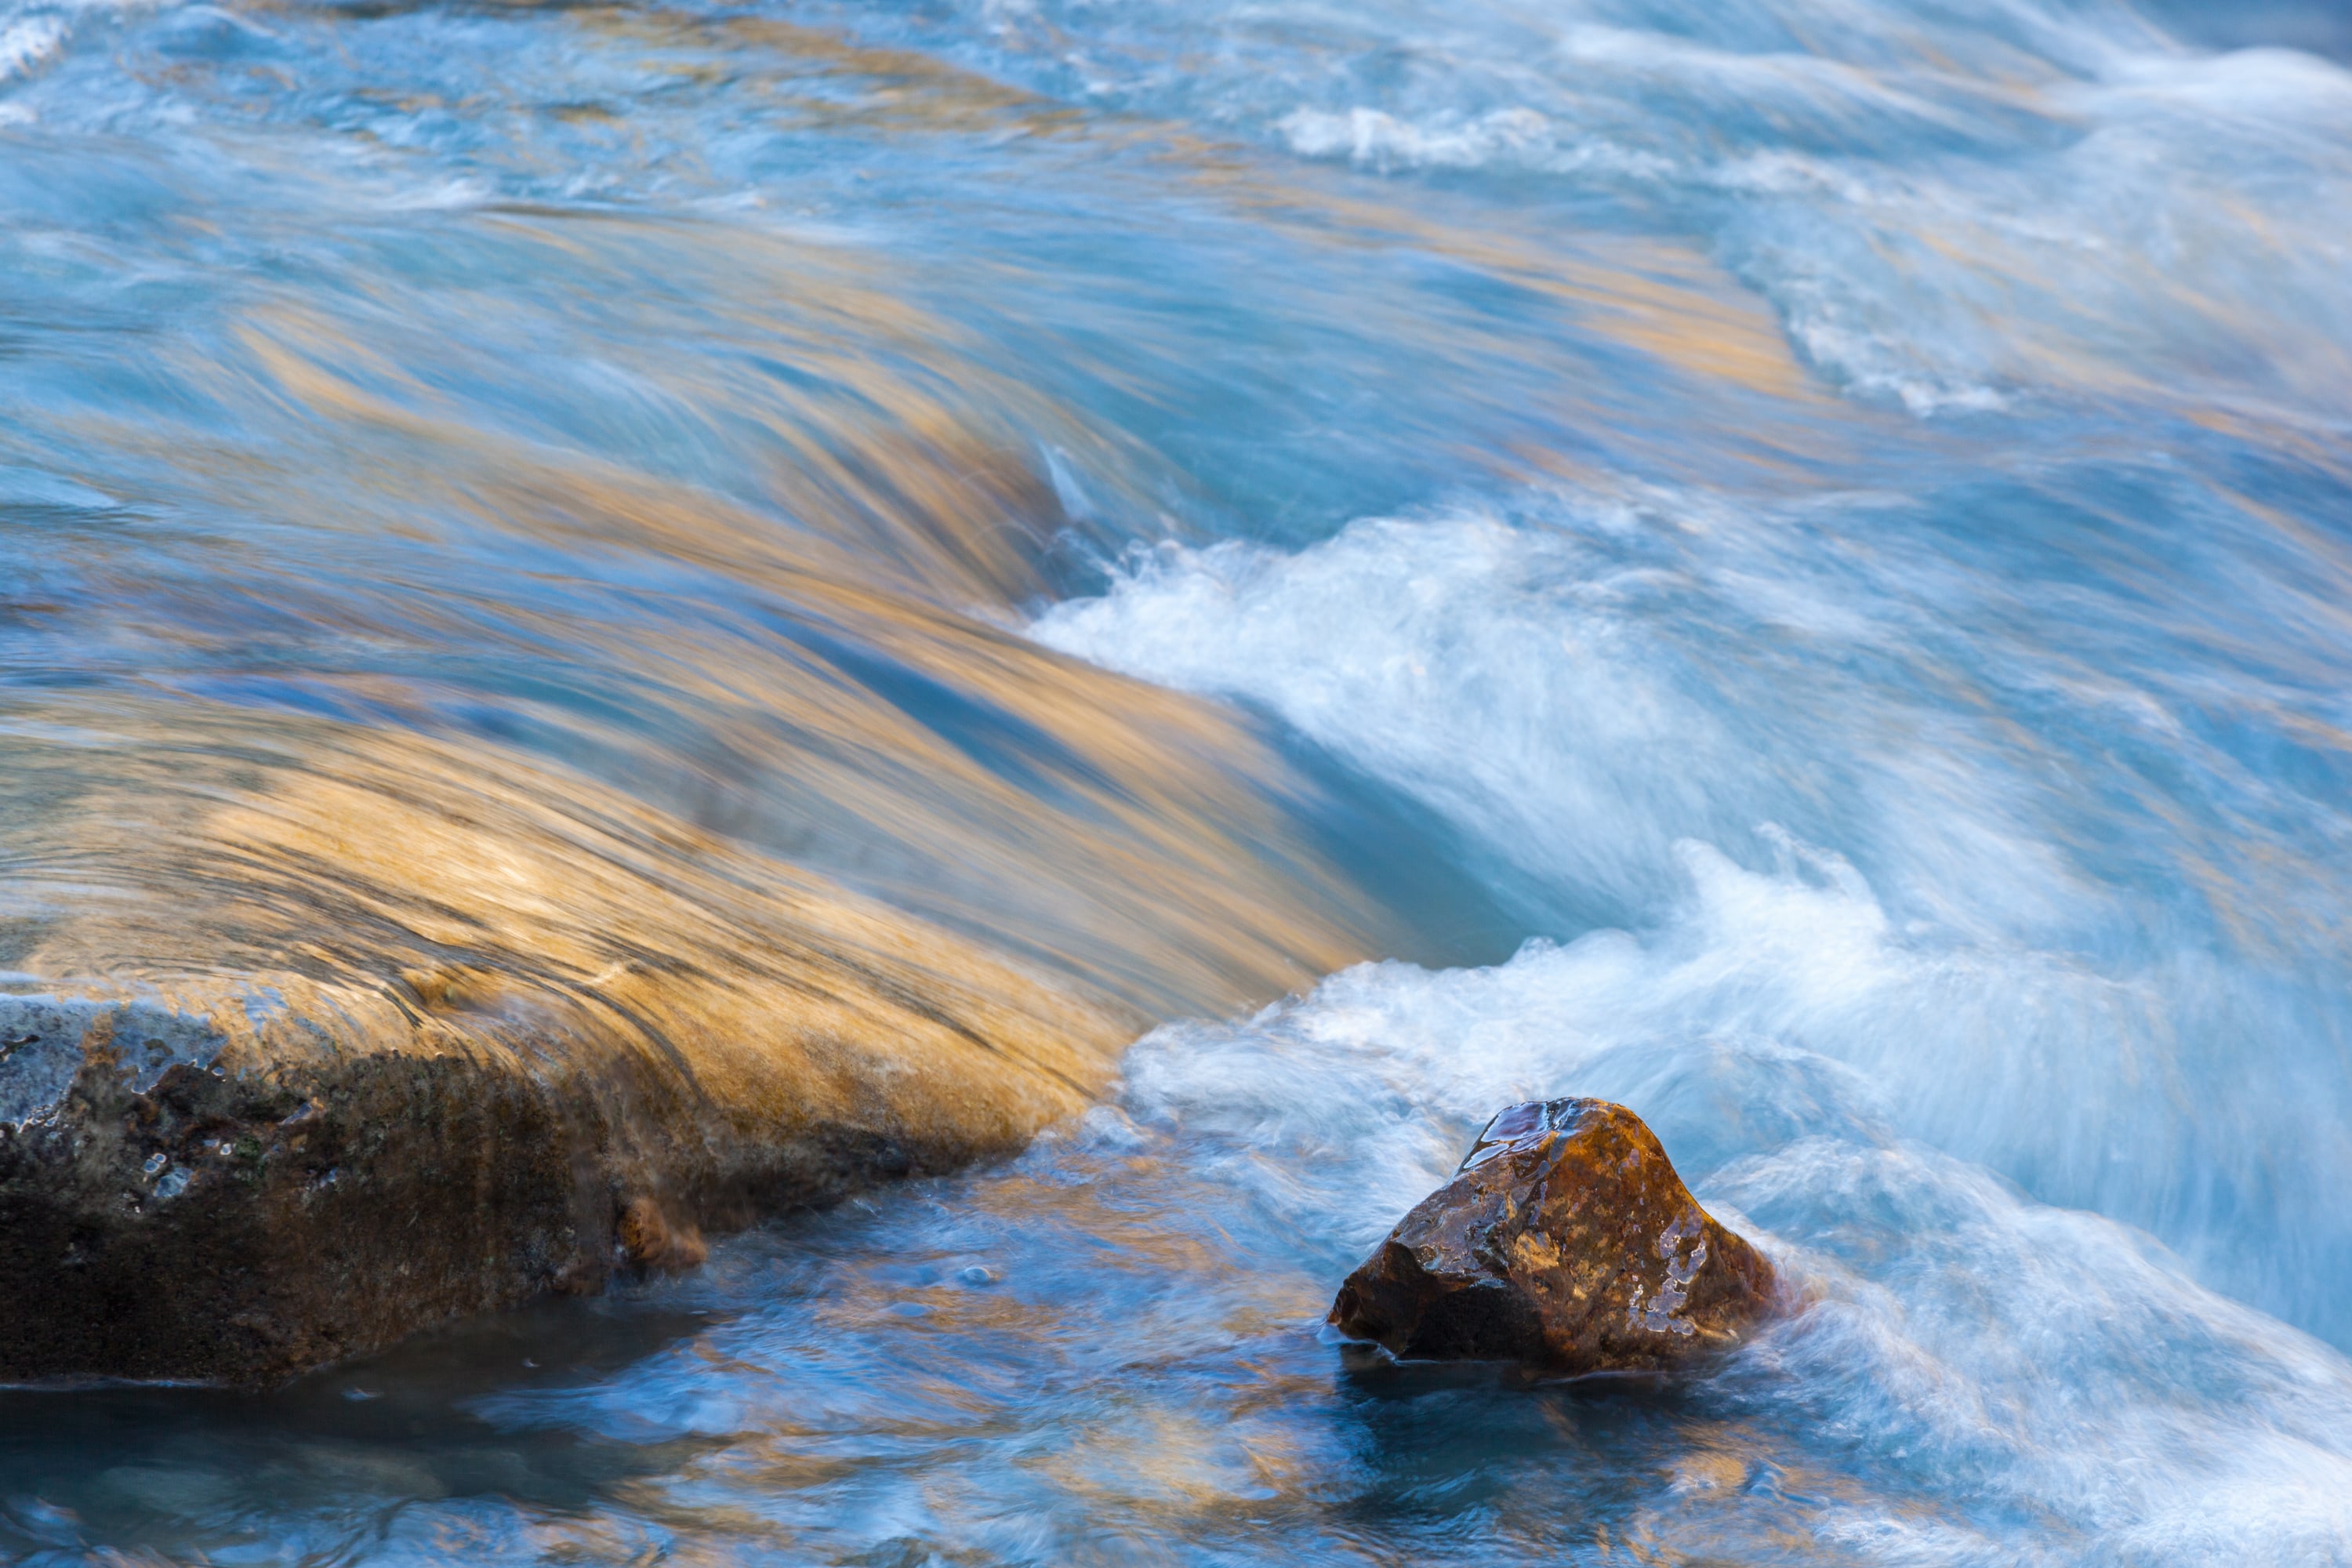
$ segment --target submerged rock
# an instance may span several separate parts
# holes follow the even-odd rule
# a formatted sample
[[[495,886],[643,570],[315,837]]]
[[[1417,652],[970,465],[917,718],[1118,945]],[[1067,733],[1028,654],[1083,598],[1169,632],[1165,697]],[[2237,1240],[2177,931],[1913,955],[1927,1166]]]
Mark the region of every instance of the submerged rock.
[[[1378,1342],[1401,1358],[1512,1360],[1567,1374],[1670,1368],[1731,1344],[1771,1305],[1774,1270],[1750,1245],[1705,1214],[1681,1181],[1655,1137],[1634,1112],[1601,1100],[1570,1099],[1515,1105],[1495,1117],[1448,1184],[1415,1206],[1340,1289],[1328,1320],[1350,1338]]]
[[[15,872],[0,889],[0,1382],[110,1377],[266,1384],[453,1317],[698,1262],[706,1232],[1020,1149],[1038,1128],[1091,1104],[1136,1026],[1131,1013],[814,876],[742,850],[588,783],[430,743],[357,737],[284,768],[249,752],[232,772],[181,761],[176,779],[110,784],[87,769],[61,788],[0,799]]]

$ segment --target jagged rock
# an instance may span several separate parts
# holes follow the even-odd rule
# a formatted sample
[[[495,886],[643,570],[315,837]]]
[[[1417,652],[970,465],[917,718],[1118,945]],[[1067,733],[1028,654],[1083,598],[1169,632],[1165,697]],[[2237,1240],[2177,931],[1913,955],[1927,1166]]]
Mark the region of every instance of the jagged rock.
[[[1401,1358],[1511,1360],[1566,1374],[1670,1368],[1731,1344],[1771,1305],[1775,1282],[1771,1265],[1748,1243],[1706,1215],[1685,1188],[1654,1135],[1631,1110],[1598,1100],[1572,1099],[1515,1105],[1494,1117],[1449,1184],[1418,1204],[1339,1289],[1328,1320],[1350,1338],[1378,1342]]]

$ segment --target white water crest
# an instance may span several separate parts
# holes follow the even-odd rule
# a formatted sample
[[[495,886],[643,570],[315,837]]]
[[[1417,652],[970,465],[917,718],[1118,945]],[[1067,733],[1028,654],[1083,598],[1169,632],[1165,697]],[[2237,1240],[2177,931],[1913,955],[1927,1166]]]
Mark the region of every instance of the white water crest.
[[[1434,972],[1388,963],[1335,975],[1307,998],[1235,1025],[1171,1026],[1131,1056],[1130,1110],[1221,1154],[1206,1163],[1264,1215],[1263,1226],[1369,1251],[1404,1207],[1443,1180],[1492,1107],[1531,1097],[1579,1092],[1639,1105],[1705,1204],[1768,1248],[1803,1306],[1717,1380],[1727,1403],[1784,1437],[1676,1479],[1672,1489],[1699,1505],[1655,1512],[1661,1544],[1696,1552],[1781,1515],[1823,1549],[1880,1562],[2331,1563],[2352,1549],[2352,1365],[2337,1352],[2198,1285],[2145,1234],[2094,1215],[2037,1205],[1995,1175],[1895,1131],[1906,1085],[1789,1042],[1790,1015],[1895,977],[1869,974],[1877,934],[1850,889],[1825,890],[1797,876],[1740,873],[1696,850],[1702,887],[1691,930],[1648,942],[1601,932],[1564,947],[1538,943],[1492,970]],[[1795,1475],[1859,1461],[1857,1492],[1806,1498]],[[1924,1018],[1893,1008],[1881,1022],[1916,1027]]]
[[[2104,584],[2033,578],[2034,553],[2089,546],[2100,529],[2081,518],[2021,547],[2001,540],[2000,509],[2047,515],[2048,498],[1987,489],[1961,520],[1880,495],[1830,496],[1779,507],[1661,491],[1527,497],[1512,507],[1367,521],[1293,555],[1238,543],[1143,554],[1106,596],[1055,606],[1034,628],[1047,644],[1168,684],[1248,700],[1452,820],[1535,921],[1565,935],[1612,925],[1640,931],[1674,962],[1644,975],[1642,1015],[1662,1045],[1727,1031],[1831,1057],[1862,1070],[1903,1132],[2000,1171],[2046,1200],[2093,1208],[2161,1234],[2217,1288],[2334,1337],[2352,1331],[2335,1293],[2352,1244],[2334,1197],[2352,1172],[2336,1110],[2351,1089],[2344,1048],[2352,1010],[2327,908],[2352,889],[2297,850],[2352,834],[2341,796],[2252,773],[2247,761],[2335,710],[2335,694],[2265,669],[2273,710],[2253,735],[2215,679],[2210,651],[2273,622],[2317,630],[2329,616],[2291,572],[2244,574],[2237,604],[2199,607],[2175,566]],[[1959,521],[1994,537],[1978,557],[1927,550]]]

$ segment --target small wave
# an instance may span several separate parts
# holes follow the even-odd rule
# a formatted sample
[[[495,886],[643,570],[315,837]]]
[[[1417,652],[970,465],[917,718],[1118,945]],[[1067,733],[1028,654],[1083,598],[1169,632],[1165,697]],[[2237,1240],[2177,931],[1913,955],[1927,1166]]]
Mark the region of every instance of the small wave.
[[[2352,263],[2332,217],[2352,192],[2352,73],[2318,56],[2276,47],[2200,53],[2124,4],[2007,4],[1956,15],[1931,5],[1850,5],[1800,0],[1733,7],[1589,0],[1538,16],[1505,5],[1368,10],[1339,29],[1318,9],[1257,5],[1184,6],[1158,23],[1044,2],[989,15],[976,59],[1049,90],[1263,137],[1300,154],[1391,174],[1419,171],[1557,182],[1562,191],[1666,210],[1713,237],[1721,256],[1780,311],[1791,341],[1837,386],[1924,416],[1998,410],[2049,392],[2249,404],[2332,418],[2352,355]]]
[[[1798,1509],[1815,1540],[1907,1561],[2210,1562],[2241,1551],[2268,1561],[2326,1561],[2352,1540],[2351,1365],[2327,1348],[2201,1288],[2147,1237],[2095,1215],[2035,1205],[1989,1172],[1893,1134],[1889,1111],[1916,1089],[1793,1044],[1864,994],[1893,1005],[1877,1028],[1931,1050],[1953,992],[1925,973],[1869,974],[1874,964],[1904,963],[1863,889],[1741,871],[1693,846],[1700,901],[1685,920],[1653,940],[1601,932],[1565,947],[1537,943],[1496,969],[1436,972],[1388,963],[1335,975],[1305,999],[1236,1023],[1163,1028],[1130,1053],[1129,1106],[1145,1125],[1180,1130],[1267,1223],[1360,1252],[1444,1174],[1487,1110],[1513,1100],[1575,1092],[1639,1105],[1707,1204],[1767,1242],[1810,1303],[1726,1374],[1718,1387],[1766,1426],[1805,1430],[1795,1451],[1748,1448],[1735,1485],[1840,1456],[1869,1475],[1858,1490]],[[2011,987],[2019,1022],[2058,1000],[2020,975],[1984,974],[1985,994]],[[1662,1512],[1655,1527],[1686,1550],[1704,1550],[1709,1520]],[[2020,1516],[2035,1519],[2031,1548],[2015,1534]]]
[[[2032,563],[1997,549],[1956,558],[1948,531],[2011,513],[2049,521],[2054,498],[2023,489],[1969,498],[1967,521],[1923,503],[1856,497],[1755,510],[1719,496],[1633,488],[1424,518],[1369,521],[1294,555],[1237,543],[1143,556],[1103,597],[1055,606],[1034,628],[1048,645],[1151,680],[1247,699],[1459,826],[1498,888],[1538,881],[1551,900],[1529,922],[1564,935],[1607,925],[1684,933],[1696,997],[1674,1030],[1750,1029],[1855,1065],[1881,1081],[1903,1132],[2001,1170],[2040,1195],[2150,1226],[2193,1258],[2213,1284],[2331,1334],[2352,1330],[2325,1301],[2352,1243],[2326,1194],[2352,1172],[2279,1181],[2265,1151],[2340,1147],[2315,1107],[2347,1091],[2332,1044],[2352,1023],[2330,937],[2298,919],[2322,873],[2293,847],[2345,832],[2337,805],[2255,783],[2213,744],[2202,673],[2218,637],[2267,640],[2250,616],[2285,616],[2292,574],[2227,608],[2200,609],[2186,561],[2113,601],[2077,584],[2036,607]],[[2241,1066],[2246,1038],[2273,1041],[2269,1069],[2311,1086],[2294,1097]],[[2213,858],[2201,823],[2210,821],[2275,853]],[[1654,1006],[1654,973],[1612,1005]]]

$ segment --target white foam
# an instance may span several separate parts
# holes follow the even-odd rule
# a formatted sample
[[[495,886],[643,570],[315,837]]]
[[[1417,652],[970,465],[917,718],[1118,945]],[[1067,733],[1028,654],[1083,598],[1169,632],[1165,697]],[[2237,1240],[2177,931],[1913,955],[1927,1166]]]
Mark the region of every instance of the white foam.
[[[1721,256],[1780,310],[1794,344],[1837,385],[1929,416],[2001,409],[2049,390],[2226,401],[2334,419],[2352,363],[2352,242],[2336,216],[2352,204],[2352,73],[2286,48],[2202,56],[2171,39],[2120,0],[2022,0],[1956,8],[1922,0],[1761,0],[1732,6],[1667,0],[1577,0],[1539,9],[1486,0],[1443,7],[1371,5],[1339,16],[1312,0],[1189,5],[1142,11],[1040,0],[996,35],[1001,48],[1050,51],[1053,76],[1082,71],[1088,97],[1236,126],[1309,156],[1383,172],[1489,170],[1633,199],[1712,235]]]
[[[1606,932],[1562,948],[1538,944],[1493,970],[1432,973],[1391,963],[1333,975],[1310,995],[1237,1024],[1173,1026],[1147,1037],[1129,1057],[1129,1108],[1208,1152],[1199,1162],[1267,1214],[1267,1227],[1360,1254],[1446,1173],[1486,1113],[1517,1099],[1585,1092],[1641,1108],[1709,1206],[1767,1247],[1806,1306],[1723,1375],[1721,1390],[1773,1428],[1806,1431],[1809,1447],[1866,1457],[1873,1481],[1804,1510],[1819,1539],[1926,1563],[2017,1560],[2019,1513],[2050,1562],[2335,1562],[2352,1538],[2352,1365],[2326,1347],[2199,1286],[2147,1238],[2097,1216],[2034,1205],[1989,1173],[1892,1134],[1883,1112],[1908,1090],[1775,1037],[1865,1025],[1949,1049],[1937,1016],[1954,993],[1897,953],[1864,889],[1744,873],[1694,852],[1706,881],[1684,922],[1651,942]],[[2043,997],[2016,1000],[2027,1014],[2071,984],[2051,975]],[[1688,1521],[1657,1520],[1669,1542]]]
[[[1780,706],[1765,671],[1731,658],[1687,613],[1886,653],[1909,635],[1900,599],[1879,605],[1776,555],[1783,529],[1696,496],[1633,490],[1535,502],[1554,526],[1523,526],[1496,510],[1361,522],[1295,557],[1238,543],[1145,557],[1102,598],[1058,605],[1038,620],[1034,635],[1055,647],[1160,683],[1263,701],[1314,740],[1434,805],[1520,869],[1602,890],[1628,908],[1657,903],[1676,883],[1675,842],[1685,837],[1723,844],[1770,818],[1818,837],[1830,825],[1802,800],[1818,787],[1762,749],[1785,739],[1759,729],[1759,703]],[[1882,812],[1885,835],[1905,843],[1904,892],[1936,900],[1955,866],[2005,931],[2065,919],[2080,892],[2066,869],[2023,828],[2010,780],[1970,765],[1966,753],[1878,744],[1858,725],[1860,754],[1878,776],[1839,805],[1841,813]],[[1946,907],[1937,914],[1982,929],[1990,911]],[[1841,689],[1823,701],[1873,700]]]
[[[26,76],[59,53],[70,31],[61,18],[48,15],[37,15],[0,26],[0,85],[12,79]]]
[[[1129,1068],[1138,1103],[1197,1120],[1213,1113],[1238,1142],[1332,1174],[1321,1226],[1366,1243],[1394,1216],[1397,1197],[1443,1176],[1469,1133],[1499,1104],[1580,1089],[1642,1105],[1681,1163],[1709,1171],[1749,1149],[1739,1126],[1777,1140],[1822,1127],[1851,1137],[1876,1128],[1965,1119],[1971,1103],[2001,1116],[2041,1097],[2095,1097],[2147,1016],[2149,995],[2052,959],[1922,950],[1902,939],[1850,865],[1792,842],[1790,865],[1777,873],[1743,868],[1705,845],[1684,843],[1689,897],[1665,927],[1645,940],[1611,930],[1560,946],[1538,942],[1498,969],[1429,973],[1400,963],[1365,966],[1327,980],[1307,1007],[1274,1009],[1244,1026],[1175,1025],[1139,1048]],[[1358,1123],[1332,1128],[1331,1089],[1313,1076],[1353,1081]],[[1982,1048],[1989,1038],[2011,1044],[2009,1060]]]
[[[1468,1119],[1506,1092],[1548,1086],[1457,1065],[1443,1043],[1525,1018],[1519,1055],[1538,1063],[1544,1034],[1603,1045],[1751,1039],[1842,1063],[1864,1076],[1902,1134],[2003,1172],[2040,1195],[2154,1228],[2191,1256],[2209,1283],[2335,1333],[2348,1327],[2323,1282],[2352,1250],[2328,1194],[2352,1179],[2352,1160],[2327,1110],[2346,1090],[2331,1042],[2347,1026],[2342,991],[2298,975],[2294,909],[2319,896],[2294,846],[2352,830],[2316,801],[2293,802],[2272,847],[2234,797],[2234,764],[2183,733],[2160,643],[2141,647],[2127,676],[2065,652],[2086,638],[2150,635],[2144,607],[2079,592],[2019,625],[2016,581],[1997,559],[1976,569],[1911,545],[1869,497],[1747,510],[1717,498],[1632,488],[1416,519],[1370,520],[1291,556],[1243,543],[1141,557],[1100,597],[1050,609],[1033,632],[1054,647],[1164,684],[1246,699],[1456,824],[1498,887],[1533,880],[1559,900],[1531,921],[1570,933],[1597,921],[1646,933],[1592,939],[1498,975],[1416,982],[1424,1009],[1522,985],[1558,964],[1573,971],[1533,1005],[1454,1016],[1392,1088],[1399,1105],[1428,1100]],[[2188,794],[2130,821],[2118,858],[2093,852],[2074,823],[2082,795],[2145,788],[2113,755],[2165,746]],[[2247,851],[2217,867],[2200,836],[2169,825],[2205,809],[2227,814]],[[2217,910],[2209,928],[2181,907],[2186,886]],[[2246,1041],[2266,1042],[2263,1071],[2248,1071]],[[1452,1139],[1424,1147],[1416,1180]]]
[[[1602,138],[1578,138],[1532,109],[1510,108],[1482,114],[1417,122],[1361,106],[1341,114],[1302,109],[1280,120],[1276,128],[1294,150],[1307,157],[1343,157],[1380,170],[1438,168],[1477,169],[1508,162],[1540,167],[1548,173],[1571,174],[1588,170],[1636,178],[1662,179],[1673,175],[1672,161],[1656,154],[1626,149]]]

